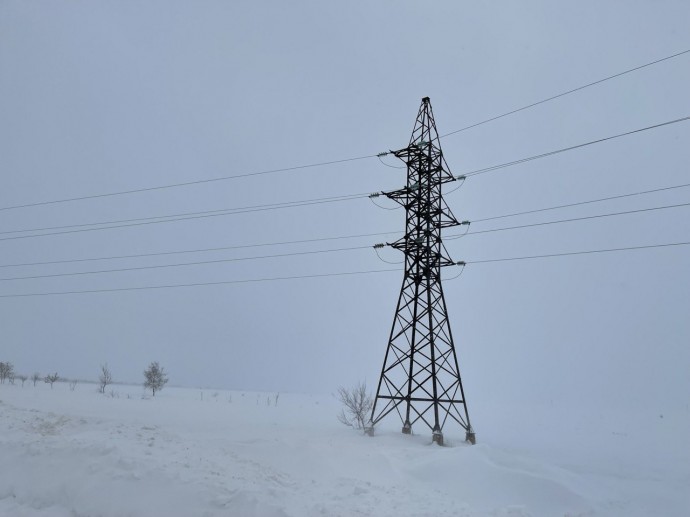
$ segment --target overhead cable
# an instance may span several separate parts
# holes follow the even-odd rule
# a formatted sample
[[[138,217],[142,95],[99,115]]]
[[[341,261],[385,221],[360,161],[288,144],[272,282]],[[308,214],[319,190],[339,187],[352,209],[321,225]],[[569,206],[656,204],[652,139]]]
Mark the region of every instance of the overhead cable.
[[[10,298],[56,296],[63,295],[134,291],[167,289],[176,288],[256,283],[265,282],[319,278],[349,276],[390,272],[400,272],[399,268],[317,274],[279,277],[275,277],[196,283],[131,287],[69,291],[8,294],[0,295],[0,298]],[[456,263],[460,266],[497,262],[516,261],[590,254],[597,254],[615,252],[622,252],[657,248],[676,247],[690,245],[690,241],[680,242],[638,246],[580,251],[504,258],[463,261]]]
[[[466,235],[472,235],[519,229],[541,226],[594,219],[624,215],[676,208],[685,207],[690,206],[690,203],[683,203],[681,204],[668,205],[639,209],[609,213],[573,218],[527,224],[483,230],[473,231],[469,231],[465,234],[453,235],[446,237],[446,240],[451,240],[462,237]]]
[[[277,281],[296,280],[315,278],[337,277],[390,272],[399,272],[399,268],[357,271],[291,276],[260,278],[223,281],[181,284],[149,286],[85,290],[53,292],[34,293],[12,294],[0,295],[0,298],[10,298],[65,295],[76,294],[85,294],[113,292],[152,290],[192,287],[257,283]]]
[[[353,194],[284,202],[238,207],[192,212],[188,212],[147,217],[116,220],[47,227],[0,231],[0,235],[7,234],[45,231],[93,226],[101,226],[135,222],[154,221],[151,224],[200,218],[196,216],[209,217],[231,215],[259,211],[272,210],[297,207],[336,202],[354,200],[368,197],[367,193]],[[112,226],[117,228],[122,226]]]
[[[71,259],[20,263],[0,264],[0,268],[34,266],[73,263],[95,261],[115,260],[137,258],[183,254],[212,252],[260,247],[278,246],[338,240],[361,238],[385,235],[398,234],[399,230],[390,232],[380,232],[360,234],[335,236],[285,241],[259,243],[217,247],[196,249],[192,249],[147,253],[124,255],[93,257],[89,258]]]
[[[370,155],[355,157],[288,167],[217,177],[155,186],[135,189],[88,195],[36,202],[10,206],[0,207],[0,211],[40,206],[92,199],[116,196],[174,188],[215,182],[232,180],[256,176],[307,169],[373,158],[377,158],[376,154]]]
[[[82,231],[95,231],[134,226],[172,222],[203,218],[214,217],[305,206],[361,199],[367,197],[371,198],[373,194],[360,193],[354,194],[259,205],[194,212],[190,212],[140,218],[129,219],[37,228],[4,231],[0,231],[0,235],[10,234],[85,227],[101,225],[101,227],[89,228],[81,230],[49,233],[15,237],[20,239],[27,238],[74,233]],[[687,187],[690,183],[619,195],[545,208],[472,220],[476,223],[490,220],[510,217],[593,203]],[[399,208],[398,206],[389,208],[373,203],[387,210],[393,210]],[[11,238],[0,238],[0,240],[14,240]]]
[[[281,168],[196,180],[114,192],[95,194],[52,200],[0,207],[0,211],[39,206],[122,195],[195,185],[242,178],[304,169],[325,166],[378,157],[380,159],[382,153],[367,155]],[[641,69],[690,53],[689,49],[638,66],[558,94],[536,102],[462,128],[443,134],[441,138],[467,130],[513,114],[550,101]]]
[[[330,253],[365,249],[369,249],[370,245],[344,248],[297,252],[269,255],[219,259],[181,263],[131,267],[89,271],[36,275],[0,278],[1,282],[7,281],[48,278],[72,276],[87,275],[145,270],[213,264],[245,261],[308,255]]]
[[[59,231],[28,235],[24,235],[0,238],[0,241],[36,238],[40,237],[58,235],[114,229],[166,223],[207,218],[242,214],[246,213],[259,212],[287,208],[292,208],[338,202],[346,201],[367,197],[362,195],[349,197],[347,196],[336,199],[296,202],[290,205],[278,206],[272,206],[244,209],[230,209],[216,213],[199,213],[202,215],[197,215],[171,218],[160,220],[152,220],[144,219],[139,222],[135,222],[105,226]],[[8,233],[24,232],[33,231],[31,230],[16,230]],[[106,223],[92,223],[86,225],[97,224],[108,224]],[[78,227],[84,225],[75,225]]]
[[[398,234],[400,231],[390,231],[388,232],[376,232],[293,240],[234,245],[217,247],[178,250],[157,252],[132,254],[71,259],[0,264],[0,268],[34,266],[110,260],[115,260],[184,254],[223,251],[259,247],[277,246],[359,238]],[[472,223],[484,222],[492,220],[517,216],[594,203],[688,187],[689,183],[672,186],[646,190],[555,206],[472,220]],[[444,238],[448,240],[457,239],[469,233],[484,233],[479,231],[475,232],[469,232],[469,226],[464,233],[457,235],[450,235]],[[537,224],[555,224],[559,222],[570,222],[570,219]],[[650,209],[643,209],[643,211],[661,209],[666,207],[654,207]],[[592,217],[598,217],[609,216],[606,214]],[[500,231],[496,229],[487,231]],[[637,211],[632,211],[627,213],[633,213]],[[624,215],[617,213],[613,215]]]
[[[690,116],[681,118],[642,128],[591,141],[564,148],[500,164],[495,165],[488,167],[471,171],[463,174],[467,178],[486,173],[496,170],[535,160],[596,144],[627,136],[645,131],[654,129],[690,120]]]
[[[690,53],[690,49],[632,68],[598,80],[572,89],[547,98],[521,107],[490,118],[456,130],[444,134],[439,137],[442,138],[468,130],[508,116],[556,99],[584,89],[604,82],[630,73],[671,59],[677,57]]]
[[[360,238],[398,234],[400,231],[388,231],[346,235],[321,237],[317,238],[270,242],[203,248],[132,254],[71,259],[0,264],[0,268],[49,265],[95,261],[114,260],[160,256],[182,254],[211,252],[259,247],[287,245],[336,240]],[[690,183],[640,191],[618,195],[543,208],[471,220],[473,224],[492,220],[536,213],[588,204],[653,193],[681,188],[690,187]],[[469,230],[469,226],[467,231],[460,235],[450,235],[445,238],[450,240],[465,236]],[[554,221],[546,224],[554,224]]]
[[[378,153],[380,154],[369,155],[291,167],[253,172],[215,178],[206,179],[121,191],[82,196],[0,207],[0,211],[17,209],[76,201],[108,197],[180,187],[213,182],[229,180],[281,172],[285,172],[354,161],[380,157],[389,153]],[[480,174],[564,152],[648,130],[680,122],[687,121],[690,117],[682,118],[612,136],[541,154],[472,171],[463,175],[467,177]]]
[[[686,242],[680,242],[649,245],[624,247],[618,248],[600,249],[581,251],[557,253],[538,255],[524,256],[492,259],[474,260],[464,262],[469,265],[500,262],[530,260],[534,259],[551,258],[568,256],[605,253],[640,250],[657,248],[674,247],[690,245],[690,241]]]
[[[618,195],[578,202],[544,208],[537,209],[489,217],[478,219],[472,219],[473,223],[483,222],[493,220],[518,216],[542,212],[600,202],[636,196],[682,188],[690,187],[690,183],[653,189]]]

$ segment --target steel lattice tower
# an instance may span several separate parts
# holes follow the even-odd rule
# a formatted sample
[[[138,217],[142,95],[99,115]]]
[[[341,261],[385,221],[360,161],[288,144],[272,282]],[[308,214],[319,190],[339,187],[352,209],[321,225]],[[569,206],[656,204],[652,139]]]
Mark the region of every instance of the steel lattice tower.
[[[421,419],[432,431],[434,443],[443,444],[443,427],[449,417],[459,423],[466,432],[466,440],[474,444],[475,436],[469,418],[441,281],[441,267],[456,265],[449,257],[441,238],[442,229],[462,224],[455,217],[443,199],[442,185],[457,180],[449,171],[442,152],[429,98],[425,97],[422,101],[409,144],[406,148],[390,152],[404,162],[407,168],[407,184],[403,189],[381,193],[406,209],[406,229],[403,237],[388,245],[403,252],[405,257],[404,277],[373,407],[368,432],[372,434],[375,425],[392,412],[397,411],[403,424],[402,433],[410,434],[415,423]]]

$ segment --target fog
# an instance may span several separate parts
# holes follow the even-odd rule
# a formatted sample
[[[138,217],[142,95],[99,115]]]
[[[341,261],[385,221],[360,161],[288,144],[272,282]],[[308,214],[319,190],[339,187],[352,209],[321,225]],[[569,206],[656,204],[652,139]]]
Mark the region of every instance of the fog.
[[[688,2],[522,2],[518,3],[420,2],[4,2],[0,5],[0,208],[189,182],[371,155],[406,146],[422,96],[430,96],[441,135],[582,85],[690,48],[687,32]],[[377,383],[402,279],[402,271],[251,283],[61,295],[0,298],[0,360],[13,362],[17,372],[57,372],[65,378],[96,379],[100,363],[108,362],[116,381],[141,382],[148,362],[158,360],[178,386],[325,393],[361,380]],[[608,404],[660,409],[689,403],[690,246],[468,265],[461,276],[443,284],[470,413],[475,401],[569,405]],[[11,264],[181,251],[403,230],[404,211],[379,209],[365,198],[350,201],[31,238],[20,232],[0,234],[0,295],[114,289],[390,269],[371,249],[121,272],[16,280],[6,278],[214,260],[373,245],[396,235],[210,252],[7,268]],[[452,172],[458,174],[689,116],[690,54],[685,54],[486,124],[442,138],[442,147]],[[470,178],[446,199],[458,219],[476,219],[688,183],[690,121],[647,131]],[[370,159],[143,192],[0,210],[0,231],[5,232],[267,204],[394,189],[404,184],[406,172]],[[454,259],[467,261],[690,241],[688,207],[474,235],[446,243]],[[471,225],[472,231],[689,202],[690,188],[676,190]],[[401,260],[394,250],[383,249],[385,260]]]

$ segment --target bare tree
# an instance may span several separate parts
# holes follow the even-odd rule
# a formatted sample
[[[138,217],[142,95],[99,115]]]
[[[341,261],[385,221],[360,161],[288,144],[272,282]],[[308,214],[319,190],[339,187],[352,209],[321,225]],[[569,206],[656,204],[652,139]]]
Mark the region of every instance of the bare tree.
[[[14,368],[11,362],[0,362],[0,383],[4,383],[6,379],[9,379],[11,383],[13,383],[14,375]]]
[[[107,386],[112,383],[112,377],[111,372],[107,364],[107,363],[101,365],[101,372],[99,376],[100,387],[99,392],[104,394]]]
[[[44,382],[50,384],[52,390],[54,382],[58,381],[60,379],[56,371],[56,373],[52,375],[48,375],[44,378]]]
[[[69,384],[70,391],[75,391],[76,387],[78,383],[78,380],[71,380]]]
[[[338,416],[338,420],[342,423],[357,429],[363,429],[368,418],[373,405],[372,397],[367,393],[366,383],[359,383],[351,388],[340,387],[338,390],[338,398],[345,407]]]
[[[163,368],[159,364],[158,362],[152,362],[149,366],[147,370],[144,371],[145,378],[144,387],[147,388],[152,389],[152,395],[155,396],[156,391],[160,391],[168,381],[168,378]]]
[[[33,382],[33,386],[35,387],[37,382],[41,379],[41,375],[37,372],[35,372],[31,377],[31,381]]]
[[[17,375],[16,378],[22,382],[22,387],[23,387],[25,382],[28,378],[26,375],[22,374],[21,375]]]

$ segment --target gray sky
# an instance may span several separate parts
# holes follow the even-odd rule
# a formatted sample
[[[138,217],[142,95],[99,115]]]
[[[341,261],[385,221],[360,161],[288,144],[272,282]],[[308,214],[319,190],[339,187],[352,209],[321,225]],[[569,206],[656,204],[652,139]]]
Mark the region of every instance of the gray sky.
[[[1,2],[0,12],[0,207],[176,183],[373,154],[406,145],[422,96],[429,96],[442,134],[603,77],[689,48],[689,2],[329,2]],[[138,382],[147,363],[158,359],[178,385],[331,393],[338,385],[378,379],[402,276],[398,273],[269,283],[81,295],[0,299],[1,355],[23,373],[57,371],[64,377],[96,378],[100,362],[109,362],[116,380]],[[582,404],[592,400],[629,405],[687,404],[690,388],[689,247],[469,266],[461,277],[444,285],[470,411],[474,400]],[[461,173],[690,115],[690,58],[689,54],[441,140],[451,171]],[[475,177],[446,199],[459,219],[475,219],[688,182],[690,121]],[[102,231],[0,241],[1,264],[146,253],[303,239],[403,229],[404,212],[382,210],[364,200]],[[186,187],[0,212],[1,231],[96,222],[369,192],[402,186],[405,173],[372,160]],[[473,260],[690,240],[689,208],[471,236],[447,243],[455,260]],[[370,250],[131,272],[0,282],[0,294],[117,288],[389,268]],[[186,255],[0,269],[3,278],[370,245],[384,239],[372,238]],[[476,230],[690,201],[690,188],[471,226]],[[400,260],[390,248],[382,253],[388,260]]]

